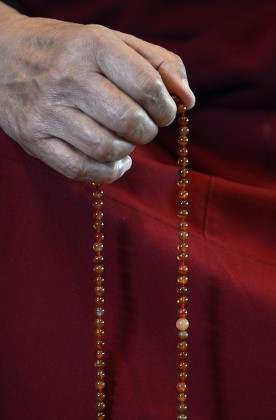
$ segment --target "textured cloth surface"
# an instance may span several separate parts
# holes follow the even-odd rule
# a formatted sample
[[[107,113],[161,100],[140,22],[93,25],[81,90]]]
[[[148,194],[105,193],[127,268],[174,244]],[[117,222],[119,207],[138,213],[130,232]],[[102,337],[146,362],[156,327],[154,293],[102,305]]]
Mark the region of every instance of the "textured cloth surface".
[[[182,57],[187,67],[190,83],[198,99],[196,108],[190,112],[190,162],[189,317],[191,325],[189,332],[189,352],[188,403],[190,420],[275,419],[276,285],[276,233],[275,38],[275,1],[171,1],[167,3],[154,0],[107,0],[99,2],[73,1],[25,1],[21,3],[34,15],[88,23],[98,23],[133,34],[171,49]],[[28,155],[0,130],[0,334],[1,338],[0,355],[0,418],[4,420],[89,420],[94,418],[94,325],[92,260],[91,251],[93,241],[91,191],[90,185],[70,181]],[[177,223],[176,150],[177,127],[173,126],[160,130],[156,140],[150,145],[137,148],[133,155],[133,168],[119,181],[105,187],[106,333],[108,361],[107,369],[108,419],[169,420],[175,418],[176,351],[175,313]]]

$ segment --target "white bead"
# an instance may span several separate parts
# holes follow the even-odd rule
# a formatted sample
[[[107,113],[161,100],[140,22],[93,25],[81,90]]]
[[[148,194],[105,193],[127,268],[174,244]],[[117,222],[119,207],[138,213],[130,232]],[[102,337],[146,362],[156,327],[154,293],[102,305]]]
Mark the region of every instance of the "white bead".
[[[189,326],[189,323],[187,319],[185,318],[179,318],[176,323],[176,326],[178,330],[182,331],[186,331]]]

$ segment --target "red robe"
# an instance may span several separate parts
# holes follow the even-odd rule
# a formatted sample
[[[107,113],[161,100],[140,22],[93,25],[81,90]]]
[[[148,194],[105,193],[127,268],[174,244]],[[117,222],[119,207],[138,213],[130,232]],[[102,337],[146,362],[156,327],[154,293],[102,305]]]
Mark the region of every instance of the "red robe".
[[[190,192],[189,279],[188,416],[190,420],[271,420],[275,418],[276,288],[276,213],[275,22],[276,6],[273,0],[208,2],[141,0],[72,1],[60,2],[22,0],[31,14],[73,21],[98,23],[133,34],[166,47],[181,55],[186,65],[191,85],[197,97],[197,106],[190,114]],[[94,418],[94,321],[92,255],[93,232],[92,225],[91,190],[88,185],[71,181],[30,157],[0,130],[0,337],[0,420],[89,420]],[[150,145],[137,148],[133,155],[133,167],[122,179],[105,187],[105,226],[107,381],[107,418],[115,420],[170,420],[176,418],[176,274],[177,214],[176,125],[159,130],[158,138]]]

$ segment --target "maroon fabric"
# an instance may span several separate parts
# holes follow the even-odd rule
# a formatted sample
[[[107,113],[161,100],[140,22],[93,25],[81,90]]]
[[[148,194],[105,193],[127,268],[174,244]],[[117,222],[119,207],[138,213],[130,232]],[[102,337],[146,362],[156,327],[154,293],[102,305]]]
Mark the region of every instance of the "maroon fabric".
[[[191,2],[173,0],[166,4],[157,0],[84,2],[24,1],[25,4],[33,14],[86,22],[96,22],[138,35],[168,47],[182,56],[187,66],[190,80],[198,99],[198,105],[190,114],[190,254],[189,313],[191,324],[189,339],[188,415],[190,420],[275,419],[275,341],[276,270],[275,81],[275,3],[271,1]],[[94,343],[93,276],[91,272],[92,231],[91,226],[91,191],[88,185],[71,182],[29,156],[0,131],[0,239],[0,271],[1,275],[0,312],[1,345],[0,350],[0,418],[4,420],[86,420],[94,418]],[[108,363],[108,419],[169,420],[175,418],[176,351],[175,312],[176,246],[177,242],[175,149],[176,129],[174,125],[160,131],[157,140],[148,146],[137,148],[133,155],[133,167],[120,181],[105,187],[106,326]]]

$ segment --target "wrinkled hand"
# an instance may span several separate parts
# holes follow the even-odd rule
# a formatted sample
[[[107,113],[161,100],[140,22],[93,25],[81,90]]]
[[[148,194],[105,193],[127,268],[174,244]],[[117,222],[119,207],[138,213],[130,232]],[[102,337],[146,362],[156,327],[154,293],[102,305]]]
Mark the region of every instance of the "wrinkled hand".
[[[176,107],[169,93],[178,95],[189,108],[194,105],[194,97],[188,85],[184,66],[179,57],[164,49],[133,37],[96,25],[83,25],[58,21],[49,19],[31,18],[17,14],[0,38],[0,126],[30,154],[71,179],[88,180],[96,182],[112,182],[121,176],[131,165],[130,155],[136,145],[149,143],[156,135],[159,127],[168,125],[175,117]]]

